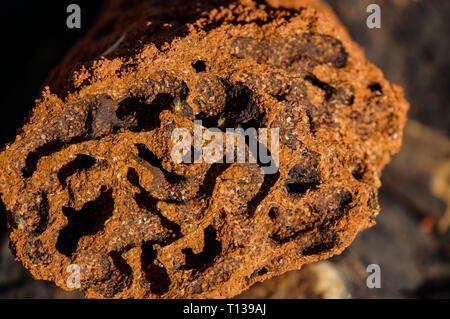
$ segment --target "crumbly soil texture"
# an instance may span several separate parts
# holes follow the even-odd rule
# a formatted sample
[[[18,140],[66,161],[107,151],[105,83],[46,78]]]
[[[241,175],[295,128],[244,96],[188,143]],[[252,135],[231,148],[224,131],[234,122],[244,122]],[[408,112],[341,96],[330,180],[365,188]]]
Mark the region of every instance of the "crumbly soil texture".
[[[7,211],[11,251],[35,278],[49,280],[68,290],[69,265],[79,265],[81,272],[81,289],[88,298],[221,298],[234,296],[254,283],[339,253],[350,244],[358,232],[373,225],[378,212],[377,193],[381,171],[400,146],[408,105],[400,88],[387,82],[381,71],[368,62],[328,7],[316,1],[189,1],[168,0],[164,1],[112,1],[104,9],[97,24],[52,73],[35,107],[13,143],[6,146],[0,155],[0,192]],[[173,131],[179,127],[194,132],[194,121],[202,119],[203,128],[279,128],[279,166],[275,174],[262,174],[261,163],[175,163],[171,157]],[[258,141],[258,146],[266,145],[270,154],[271,144]]]

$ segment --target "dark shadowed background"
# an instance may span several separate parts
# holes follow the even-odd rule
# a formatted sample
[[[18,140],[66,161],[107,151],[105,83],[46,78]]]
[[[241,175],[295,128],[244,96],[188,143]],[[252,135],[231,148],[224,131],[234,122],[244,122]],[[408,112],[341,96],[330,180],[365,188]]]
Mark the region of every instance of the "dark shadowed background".
[[[406,129],[404,147],[383,175],[383,186],[380,192],[380,204],[382,211],[378,218],[376,226],[360,234],[355,241],[343,254],[328,261],[309,265],[297,271],[255,285],[240,296],[248,298],[305,298],[348,297],[367,298],[450,297],[450,235],[448,226],[450,197],[450,168],[450,126],[449,89],[450,59],[449,55],[450,1],[430,0],[334,0],[329,1],[353,37],[364,49],[369,60],[381,68],[389,80],[404,87],[407,98],[411,104],[410,116],[411,120]],[[3,90],[0,96],[2,112],[0,119],[0,145],[13,141],[16,132],[31,109],[50,70],[60,62],[65,53],[93,24],[102,6],[102,1],[79,1],[18,1],[2,3],[1,17]],[[51,298],[82,297],[78,292],[65,292],[48,282],[33,280],[20,264],[14,261],[8,247],[4,206],[0,204],[0,298]],[[82,16],[82,29],[68,29],[66,25],[66,6],[73,2],[80,4]],[[366,25],[366,8],[371,2],[381,5],[382,29],[368,29]],[[370,289],[366,287],[367,264],[380,264],[382,275],[382,288]]]

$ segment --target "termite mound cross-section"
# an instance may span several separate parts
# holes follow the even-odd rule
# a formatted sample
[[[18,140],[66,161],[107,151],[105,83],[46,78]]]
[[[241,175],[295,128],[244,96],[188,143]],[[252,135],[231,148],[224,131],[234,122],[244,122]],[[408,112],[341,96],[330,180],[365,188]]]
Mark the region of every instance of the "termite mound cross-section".
[[[67,55],[61,65],[52,72],[37,104],[13,143],[7,145],[0,156],[0,193],[6,207],[12,252],[35,278],[50,280],[67,290],[68,265],[79,265],[81,290],[90,298],[214,298],[234,296],[254,283],[339,253],[351,243],[357,233],[374,224],[378,213],[377,194],[382,169],[399,148],[408,107],[400,88],[387,82],[380,71],[367,61],[328,7],[316,1],[279,1],[278,5],[261,1],[164,1],[113,1],[106,5],[95,27]],[[174,161],[171,155],[175,142],[171,134],[178,128],[184,128],[194,137],[195,121],[202,120],[202,131],[213,128],[226,139],[226,129],[278,129],[277,170],[265,175],[259,161],[246,163],[230,162]],[[257,145],[271,156],[275,155],[274,143],[264,143],[258,134]],[[195,157],[197,150],[194,144],[187,158]]]

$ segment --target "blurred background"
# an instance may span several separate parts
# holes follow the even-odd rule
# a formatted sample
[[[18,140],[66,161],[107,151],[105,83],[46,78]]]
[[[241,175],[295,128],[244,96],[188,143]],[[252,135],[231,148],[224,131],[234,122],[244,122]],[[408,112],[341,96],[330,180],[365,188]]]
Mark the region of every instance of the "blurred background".
[[[449,46],[450,20],[450,1],[430,0],[330,0],[329,2],[356,42],[364,48],[367,58],[383,70],[388,80],[404,87],[406,97],[411,104],[410,119],[405,130],[404,143],[401,151],[384,171],[379,197],[381,212],[377,219],[377,225],[359,234],[351,246],[340,255],[325,261],[307,265],[299,270],[256,284],[236,298],[450,298],[450,115],[449,98],[450,50]],[[25,1],[6,2],[0,11],[3,55],[2,67],[3,91],[0,97],[3,114],[0,118],[0,147],[13,140],[27,113],[31,110],[45,80],[52,68],[60,62],[66,52],[93,25],[102,5],[102,1]],[[49,282],[34,280],[19,263],[15,262],[9,250],[4,209],[0,203],[0,298],[83,298],[79,292],[66,292]],[[73,2],[80,4],[82,15],[82,29],[68,29],[66,25],[66,7]],[[381,6],[381,29],[367,29],[367,5],[375,3]],[[369,289],[366,284],[368,264],[379,264],[381,269],[381,288]]]

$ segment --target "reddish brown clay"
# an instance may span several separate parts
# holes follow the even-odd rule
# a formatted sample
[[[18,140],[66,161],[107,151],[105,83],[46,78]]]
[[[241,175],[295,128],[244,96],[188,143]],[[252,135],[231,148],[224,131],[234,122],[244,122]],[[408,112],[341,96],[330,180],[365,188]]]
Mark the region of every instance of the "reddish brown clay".
[[[81,267],[81,288],[88,297],[129,298],[213,298],[234,296],[254,283],[339,253],[350,244],[358,232],[374,224],[378,212],[377,195],[381,170],[400,146],[408,107],[400,88],[387,82],[380,71],[368,62],[329,9],[316,1],[271,1],[267,3],[250,1],[167,1],[113,1],[106,7],[97,25],[68,55],[60,67],[54,70],[31,115],[13,143],[6,146],[0,156],[0,191],[7,210],[12,251],[36,279],[50,280],[67,290],[68,266],[75,263]],[[172,131],[181,126],[193,131],[193,120],[201,118],[205,126],[280,128],[280,159],[278,173],[263,176],[258,164],[177,164],[171,159]]]

